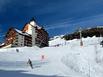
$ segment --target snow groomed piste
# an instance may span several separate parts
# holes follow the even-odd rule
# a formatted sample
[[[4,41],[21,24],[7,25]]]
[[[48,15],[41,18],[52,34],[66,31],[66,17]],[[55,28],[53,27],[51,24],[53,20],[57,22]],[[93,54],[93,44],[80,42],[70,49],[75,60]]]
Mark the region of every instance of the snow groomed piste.
[[[100,37],[91,37],[93,38],[87,37],[89,38],[83,38],[83,46],[80,46],[80,41],[81,40],[77,39],[66,41],[62,39],[58,38],[57,38],[49,42],[50,43],[50,47],[41,48],[35,47],[27,47],[17,48],[0,49],[0,77],[6,77],[9,75],[10,77],[14,76],[12,77],[61,77],[59,76],[68,77],[103,77],[103,48],[100,44],[100,41],[103,39]],[[32,63],[33,67],[33,69],[31,69],[30,65],[26,62],[28,62],[28,59],[30,59]],[[16,49],[20,50],[19,51],[18,53]],[[5,76],[4,74],[5,72]],[[16,71],[18,72],[15,72]]]

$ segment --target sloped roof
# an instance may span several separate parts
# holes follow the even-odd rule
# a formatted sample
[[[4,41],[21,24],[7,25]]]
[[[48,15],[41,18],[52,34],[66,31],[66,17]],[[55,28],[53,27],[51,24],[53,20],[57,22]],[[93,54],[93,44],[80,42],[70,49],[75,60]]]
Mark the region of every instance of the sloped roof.
[[[25,27],[25,26],[29,24],[29,25],[33,26],[38,29],[42,29],[43,28],[38,25],[37,24],[36,20],[33,18],[27,23],[26,23],[22,29],[22,31]],[[34,26],[34,24],[35,24],[35,25]]]
[[[18,33],[22,35],[30,36],[30,34],[26,33],[25,31],[25,33],[15,28],[13,29]]]

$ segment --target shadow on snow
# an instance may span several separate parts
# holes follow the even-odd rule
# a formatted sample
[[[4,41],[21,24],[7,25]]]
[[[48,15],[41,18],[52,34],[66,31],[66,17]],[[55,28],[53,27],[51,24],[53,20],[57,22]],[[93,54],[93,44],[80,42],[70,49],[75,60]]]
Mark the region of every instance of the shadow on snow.
[[[51,76],[41,75],[30,74],[20,73],[22,72],[26,72],[24,71],[8,71],[0,70],[0,77],[59,77],[54,75]]]

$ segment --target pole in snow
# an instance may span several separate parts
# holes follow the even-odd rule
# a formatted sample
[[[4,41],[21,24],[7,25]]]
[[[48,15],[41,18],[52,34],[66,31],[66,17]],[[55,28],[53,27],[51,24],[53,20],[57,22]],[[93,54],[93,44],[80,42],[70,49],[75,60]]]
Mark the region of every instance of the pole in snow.
[[[80,46],[83,46],[82,35],[81,26],[79,30],[80,38]]]
[[[88,77],[91,77],[90,67],[90,63],[88,62],[89,67],[89,71],[88,69],[89,73]]]

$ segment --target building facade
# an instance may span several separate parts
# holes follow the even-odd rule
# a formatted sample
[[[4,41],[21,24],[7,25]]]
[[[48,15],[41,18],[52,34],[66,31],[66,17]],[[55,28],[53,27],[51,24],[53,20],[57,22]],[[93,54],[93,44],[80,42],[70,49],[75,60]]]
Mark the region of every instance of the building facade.
[[[6,37],[5,41],[4,46],[10,45],[12,47],[22,47],[27,46],[32,47],[30,46],[35,46],[35,45],[39,47],[43,47],[48,46],[48,41],[49,39],[47,31],[45,31],[45,29],[41,27],[36,24],[35,20],[31,19],[33,20],[30,20],[30,22],[24,25],[23,29],[21,30],[19,30],[15,28],[10,28],[7,33],[6,36]]]

